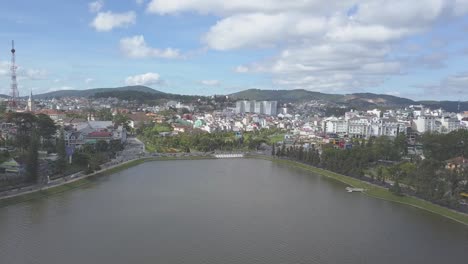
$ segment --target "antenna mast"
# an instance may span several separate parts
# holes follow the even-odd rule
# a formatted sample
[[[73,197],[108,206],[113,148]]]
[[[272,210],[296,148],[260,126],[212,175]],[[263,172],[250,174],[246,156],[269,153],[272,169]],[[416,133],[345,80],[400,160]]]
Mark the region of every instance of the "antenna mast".
[[[15,53],[16,51],[14,47],[14,40],[12,40],[12,47],[11,51],[12,55],[11,60],[11,69],[10,67],[11,75],[11,88],[10,95],[9,106],[11,109],[15,109],[18,105],[17,106],[17,102],[19,95],[17,81],[17,77],[16,72],[17,68],[15,58]]]

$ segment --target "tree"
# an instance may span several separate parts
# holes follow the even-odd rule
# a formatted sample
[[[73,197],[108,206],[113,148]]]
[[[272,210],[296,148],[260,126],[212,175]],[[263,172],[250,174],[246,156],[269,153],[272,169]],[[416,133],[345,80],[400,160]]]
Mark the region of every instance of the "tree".
[[[11,112],[6,114],[6,118],[7,122],[14,123],[17,129],[15,145],[16,146],[21,149],[22,152],[26,150],[30,144],[31,137],[33,128],[34,128],[37,120],[36,116],[30,113]]]
[[[102,140],[100,140],[96,142],[95,147],[96,151],[101,152],[105,152],[109,149],[109,145],[106,141]]]
[[[43,114],[38,114],[37,116],[36,114],[37,120],[37,131],[40,137],[44,139],[49,139],[54,135],[56,134],[57,128],[54,121],[47,115]]]
[[[383,168],[382,166],[378,166],[377,169],[377,180],[382,181],[380,182],[385,182],[384,171],[383,173]]]
[[[394,145],[396,149],[400,155],[407,155],[408,151],[407,150],[407,144],[406,135],[402,133],[401,133],[395,138],[394,143]]]
[[[96,114],[96,116],[99,120],[104,121],[109,121],[113,119],[112,117],[112,113],[110,109],[102,108],[104,109],[100,109]]]
[[[59,138],[58,138],[56,146],[56,150],[58,155],[57,164],[57,169],[59,173],[63,173],[65,171],[67,164],[67,158],[65,142],[64,133],[63,129],[61,129],[60,132]]]
[[[36,132],[34,131],[32,135],[27,155],[26,174],[28,181],[36,183],[39,183],[38,171],[39,167],[38,153],[39,147],[39,140]]]
[[[118,113],[113,117],[113,121],[115,125],[119,126],[121,125],[128,131],[132,130],[131,129],[130,125],[130,121],[129,117],[120,113]]]
[[[274,156],[275,156],[276,152],[275,154],[275,144],[273,144],[272,147],[271,155]]]
[[[286,146],[284,142],[283,143],[281,147],[280,156],[285,156],[286,154]]]
[[[402,193],[401,187],[400,186],[398,178],[397,180],[395,180],[394,184],[391,186],[389,190],[393,193],[397,195],[401,195]]]

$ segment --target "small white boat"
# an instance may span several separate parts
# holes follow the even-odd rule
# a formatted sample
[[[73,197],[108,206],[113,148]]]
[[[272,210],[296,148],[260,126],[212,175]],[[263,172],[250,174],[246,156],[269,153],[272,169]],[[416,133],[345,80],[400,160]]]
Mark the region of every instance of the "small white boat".
[[[345,190],[346,188],[347,192],[362,192],[366,189],[360,188],[358,188],[346,187]]]

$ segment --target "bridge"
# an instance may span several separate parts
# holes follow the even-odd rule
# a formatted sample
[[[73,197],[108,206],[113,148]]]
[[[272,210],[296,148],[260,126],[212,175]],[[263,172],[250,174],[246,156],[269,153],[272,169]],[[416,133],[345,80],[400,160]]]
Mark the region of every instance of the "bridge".
[[[234,158],[243,158],[244,156],[244,154],[214,154],[214,158],[215,157],[219,159]]]

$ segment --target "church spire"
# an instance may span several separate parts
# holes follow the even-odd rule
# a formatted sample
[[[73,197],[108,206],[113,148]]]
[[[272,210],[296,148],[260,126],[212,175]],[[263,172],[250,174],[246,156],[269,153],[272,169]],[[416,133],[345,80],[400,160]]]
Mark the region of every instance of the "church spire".
[[[34,102],[33,97],[32,89],[31,89],[29,98],[27,104],[27,111],[32,112],[36,111],[35,110],[35,106]]]

